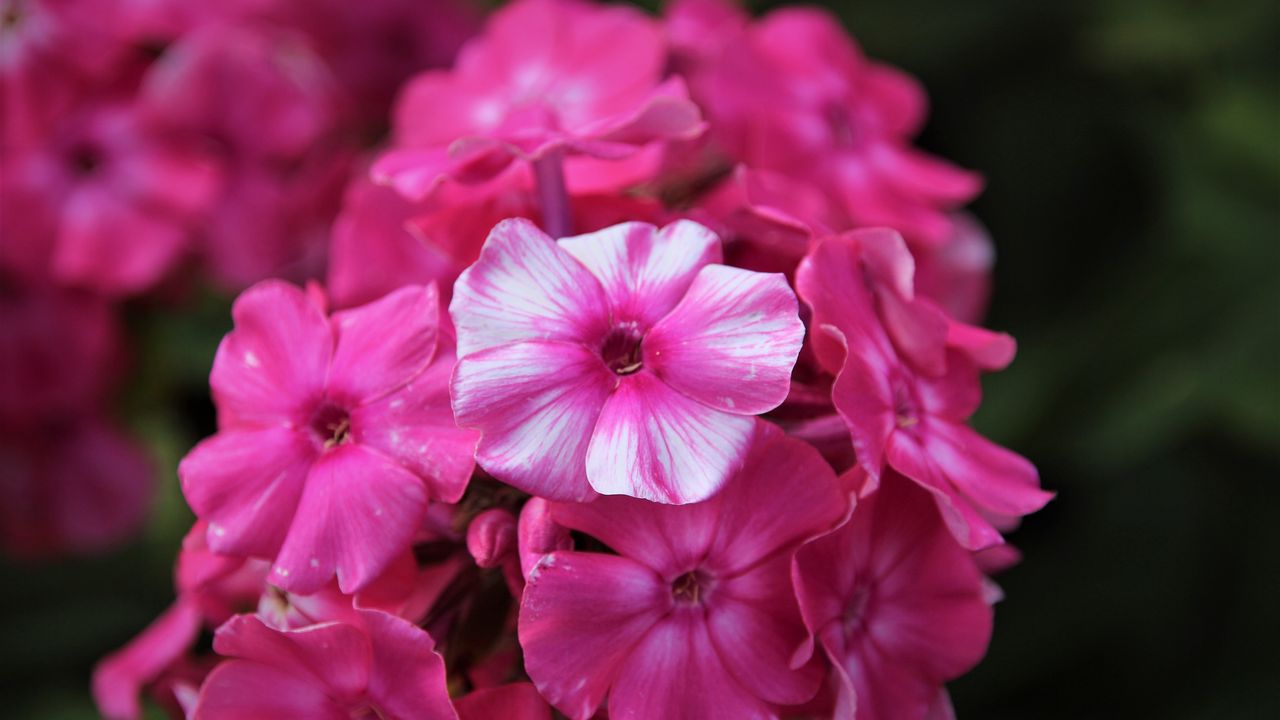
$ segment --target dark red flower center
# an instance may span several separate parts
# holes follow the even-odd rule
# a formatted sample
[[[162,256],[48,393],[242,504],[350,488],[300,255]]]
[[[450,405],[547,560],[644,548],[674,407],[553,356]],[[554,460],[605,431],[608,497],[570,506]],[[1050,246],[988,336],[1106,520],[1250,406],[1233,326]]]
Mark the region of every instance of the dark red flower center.
[[[626,323],[613,328],[601,345],[600,356],[608,368],[620,376],[632,374],[640,370],[643,366],[642,338],[643,334],[634,323]]]
[[[699,569],[680,575],[671,585],[672,598],[678,603],[691,604],[699,604],[705,601],[707,593],[714,584],[713,578],[705,572]]]
[[[851,637],[861,632],[866,621],[867,609],[872,595],[870,587],[863,586],[856,589],[846,605],[843,620],[843,625],[846,637]]]
[[[77,143],[70,148],[67,157],[67,162],[75,173],[81,175],[90,175],[101,166],[103,159],[102,151],[91,143]]]
[[[325,449],[345,444],[351,441],[351,423],[350,414],[344,409],[335,405],[326,403],[316,410],[311,419],[310,427],[315,436],[322,442]]]
[[[900,380],[893,385],[896,423],[898,428],[905,429],[912,428],[918,425],[920,420],[919,407],[910,388],[906,382]]]

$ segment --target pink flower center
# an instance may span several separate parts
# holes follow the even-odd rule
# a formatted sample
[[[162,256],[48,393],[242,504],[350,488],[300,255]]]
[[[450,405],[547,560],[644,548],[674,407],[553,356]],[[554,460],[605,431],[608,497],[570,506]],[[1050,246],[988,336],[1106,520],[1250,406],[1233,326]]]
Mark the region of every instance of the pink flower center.
[[[71,147],[67,156],[67,161],[73,172],[79,175],[90,175],[102,165],[102,152],[92,144],[81,142]]]
[[[911,390],[905,382],[899,381],[894,384],[894,399],[896,423],[898,428],[905,429],[912,428],[918,425],[920,421],[920,415],[918,405]]]
[[[353,720],[386,720],[387,716],[382,713],[379,709],[370,705],[358,707],[351,711],[350,716]]]
[[[618,375],[623,376],[635,373],[643,367],[642,339],[643,335],[635,323],[624,323],[613,328],[602,344],[600,350],[601,357],[606,366]]]
[[[707,573],[699,569],[680,575],[671,585],[672,598],[678,603],[694,605],[703,603],[708,592],[714,584],[714,579]]]
[[[869,587],[864,586],[856,589],[845,608],[843,620],[843,627],[846,637],[852,637],[861,632],[866,620],[867,609],[871,596],[871,591]]]
[[[824,113],[833,142],[837,148],[853,148],[857,137],[853,120],[849,111],[839,103],[830,103],[824,109]]]
[[[334,405],[326,403],[316,410],[312,417],[310,424],[310,429],[323,445],[325,450],[345,444],[351,441],[351,422],[349,413],[344,409]]]

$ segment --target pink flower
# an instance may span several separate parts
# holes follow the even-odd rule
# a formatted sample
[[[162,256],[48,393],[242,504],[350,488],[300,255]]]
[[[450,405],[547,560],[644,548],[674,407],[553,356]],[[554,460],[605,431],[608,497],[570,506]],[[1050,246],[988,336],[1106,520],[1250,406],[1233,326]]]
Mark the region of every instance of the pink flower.
[[[711,500],[686,506],[663,506],[629,498],[603,498],[587,504],[552,504],[552,515],[558,523],[596,538],[619,554],[558,551],[546,555],[530,574],[521,605],[518,631],[528,673],[545,699],[575,720],[590,718],[608,694],[609,717],[711,718],[776,718],[772,705],[795,705],[811,699],[818,689],[823,671],[819,662],[792,669],[790,658],[805,637],[788,576],[792,552],[804,540],[830,528],[849,507],[833,473],[812,448],[757,420],[753,441],[742,470]]]
[[[992,628],[992,609],[984,595],[984,579],[970,553],[956,543],[931,507],[929,496],[898,476],[889,475],[874,494],[859,503],[851,518],[834,531],[807,543],[796,552],[792,573],[804,621],[811,635],[809,653],[815,640],[831,661],[837,696],[834,717],[840,720],[924,720],[933,707],[948,707],[941,684],[970,670],[985,654]]]
[[[753,416],[773,409],[786,397],[790,372],[804,336],[795,298],[784,278],[720,265],[720,244],[713,232],[684,220],[660,229],[641,223],[628,223],[556,242],[525,220],[508,220],[493,229],[477,262],[458,279],[450,312],[458,332],[459,361],[451,385],[458,424],[482,431],[476,461],[494,476],[528,492],[554,499],[579,500],[618,493],[678,505],[711,497],[740,464],[752,436]]]
[[[663,80],[667,53],[660,24],[634,9],[618,6],[601,7],[572,0],[518,0],[491,15],[484,34],[464,47],[452,72],[426,72],[410,82],[402,92],[395,114],[395,148],[378,160],[373,174],[394,184],[406,196],[418,198],[428,195],[445,176],[468,181],[488,180],[518,157],[536,161],[562,152],[618,160],[655,141],[690,137],[702,131],[700,115],[679,79]]]
[[[164,277],[190,248],[191,235],[214,201],[221,180],[214,158],[202,146],[178,139],[149,122],[137,107],[111,102],[91,105],[65,117],[41,144],[8,150],[0,158],[7,200],[2,203],[3,214],[19,216],[2,221],[34,233],[46,227],[51,237],[17,238],[19,243],[52,241],[52,273],[59,281],[109,294],[131,294],[149,289]]]
[[[351,622],[327,622],[292,630],[274,630],[253,615],[236,616],[220,628],[214,638],[214,651],[231,659],[218,665],[204,682],[193,715],[194,720],[252,720],[274,718],[384,718],[432,720],[438,718],[457,718],[448,696],[443,659],[434,650],[434,641],[425,631],[396,616],[378,611],[359,610]]]
[[[275,559],[271,582],[293,592],[306,593],[319,589],[336,573],[343,592],[354,592],[378,576],[394,557],[406,549],[426,515],[430,498],[452,502],[461,497],[473,466],[474,435],[455,426],[448,404],[446,381],[454,360],[447,338],[439,337],[437,297],[432,287],[408,286],[375,302],[326,317],[316,298],[287,283],[269,280],[247,290],[232,308],[237,327],[221,343],[210,378],[221,431],[198,445],[179,465],[184,493],[198,517],[210,521],[208,543],[215,552]]]
[[[981,178],[911,147],[911,140],[923,125],[928,104],[920,84],[897,69],[866,59],[834,17],[813,8],[788,8],[774,11],[757,22],[716,20],[718,15],[742,15],[727,9],[714,11],[707,2],[683,2],[673,7],[671,23],[682,45],[680,66],[688,75],[694,96],[710,117],[712,133],[731,157],[754,168],[772,170],[815,183],[844,208],[856,227],[885,225],[900,229],[914,243],[941,243],[953,232],[949,211],[971,200],[981,190]],[[710,37],[694,46],[687,39],[697,31]]]
[[[977,219],[966,213],[957,213],[953,218],[954,233],[939,246],[913,248],[912,253],[916,260],[916,290],[936,302],[952,317],[964,323],[979,323],[985,314],[991,290],[991,274],[995,259],[995,249],[987,230]]]
[[[53,426],[25,430],[0,426],[0,548],[9,554],[32,557],[63,553],[99,553],[128,539],[140,530],[150,508],[153,477],[148,460],[134,442],[93,414],[81,417],[60,419]]]
[[[888,230],[865,230],[821,240],[796,272],[799,292],[813,312],[813,345],[823,366],[836,377],[831,396],[850,433],[859,464],[871,477],[864,492],[871,492],[886,465],[932,491],[948,526],[965,547],[978,549],[1002,542],[997,525],[1041,508],[1053,495],[1040,489],[1037,470],[1027,460],[985,439],[966,424],[980,402],[979,370],[1001,368],[1013,358],[1013,343],[1009,337],[951,321],[928,300],[914,296],[913,262],[900,236]]]

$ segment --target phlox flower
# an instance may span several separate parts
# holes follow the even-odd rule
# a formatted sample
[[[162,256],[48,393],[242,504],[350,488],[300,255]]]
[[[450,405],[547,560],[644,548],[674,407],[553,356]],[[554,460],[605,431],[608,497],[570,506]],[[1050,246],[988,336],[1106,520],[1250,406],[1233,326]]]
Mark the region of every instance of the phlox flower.
[[[762,421],[755,421],[754,437],[742,470],[711,500],[683,506],[660,505],[630,498],[602,498],[586,504],[551,503],[554,522],[596,538],[619,554],[558,550],[545,555],[530,572],[521,605],[518,631],[528,673],[544,698],[574,720],[591,718],[607,695],[610,718],[776,718],[774,706],[804,703],[816,694],[824,671],[820,663],[792,665],[792,654],[805,638],[789,578],[792,553],[799,543],[832,527],[849,505],[831,469],[812,448]]]
[[[452,380],[453,405],[459,425],[481,431],[476,461],[491,474],[523,490],[552,499],[587,500],[598,494],[621,494],[667,503],[695,502],[713,495],[738,467],[752,437],[753,416],[773,409],[786,397],[790,373],[804,335],[795,298],[783,277],[722,266],[719,239],[704,227],[685,220],[662,228],[630,222],[556,242],[528,221],[516,219],[496,225],[482,249],[479,260],[458,279],[450,309],[458,334],[459,361]]]
[[[214,669],[203,683],[192,717],[196,720],[273,720],[279,718],[425,720],[458,718],[449,700],[443,659],[435,652],[433,639],[425,631],[396,616],[376,610],[360,610],[348,621],[332,621],[289,630],[272,629],[256,616],[241,614],[219,628],[214,639],[214,651],[229,658]]]
[[[859,465],[871,478],[863,492],[872,491],[884,467],[890,467],[929,489],[956,539],[972,550],[1003,542],[996,526],[1041,508],[1053,495],[1040,489],[1038,473],[1032,463],[983,437],[966,424],[980,402],[979,370],[1003,368],[1012,359],[1014,348],[1011,338],[950,320],[936,305],[914,293],[914,263],[901,237],[892,231],[872,229],[825,238],[803,259],[797,272],[797,289],[812,311],[812,344],[823,367],[836,377],[832,390],[833,405],[847,425]]]
[[[208,543],[215,552],[275,559],[270,582],[295,593],[316,591],[336,574],[343,592],[354,592],[372,581],[406,548],[426,516],[429,500],[455,501],[461,497],[473,467],[474,435],[455,426],[448,404],[447,379],[453,363],[451,343],[438,325],[438,300],[433,287],[408,286],[370,304],[326,315],[319,298],[285,282],[265,281],[244,292],[232,309],[237,327],[223,339],[215,359],[210,381],[219,415],[219,432],[196,446],[178,467],[184,494],[199,518],[209,521]]]
[[[448,176],[466,181],[488,180],[519,158],[537,161],[559,154],[584,155],[614,160],[627,157],[653,141],[690,137],[702,131],[700,115],[679,79],[665,79],[666,47],[660,24],[636,9],[618,6],[598,6],[572,0],[518,0],[492,14],[483,34],[464,46],[452,71],[430,71],[415,78],[403,90],[395,111],[395,147],[376,163],[372,172],[410,197],[423,198]]]
[[[984,591],[984,579],[971,554],[955,542],[933,508],[928,495],[903,478],[890,474],[875,493],[859,502],[851,517],[831,533],[805,543],[796,553],[792,572],[800,608],[811,637],[801,659],[818,650],[830,658],[836,702],[833,718],[844,720],[924,720],[932,711],[950,709],[942,684],[969,671],[985,653],[992,629],[992,609]]]
[[[731,158],[755,168],[780,172],[821,186],[859,227],[886,225],[900,229],[913,243],[938,244],[952,234],[950,211],[972,200],[982,188],[979,177],[911,146],[927,115],[927,97],[917,81],[897,69],[867,59],[834,17],[814,8],[781,8],[752,23],[740,11],[724,7],[727,3],[702,0],[675,3],[670,12],[681,70],[688,76],[692,93],[709,117],[712,134]]]

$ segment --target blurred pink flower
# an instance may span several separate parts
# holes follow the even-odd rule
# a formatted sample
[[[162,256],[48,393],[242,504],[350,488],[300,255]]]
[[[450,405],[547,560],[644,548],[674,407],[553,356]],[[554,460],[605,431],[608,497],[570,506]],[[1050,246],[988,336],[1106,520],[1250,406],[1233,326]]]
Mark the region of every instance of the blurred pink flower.
[[[972,668],[984,656],[992,629],[992,609],[985,596],[984,579],[970,553],[956,543],[932,508],[929,496],[900,477],[889,474],[875,493],[859,502],[851,518],[834,531],[805,544],[796,552],[792,572],[800,608],[811,638],[798,660],[809,658],[816,643],[831,661],[837,700],[833,718],[843,720],[926,720],[932,708],[949,708],[942,685]]]
[[[219,433],[196,446],[179,467],[184,493],[198,517],[210,521],[208,543],[217,552],[275,559],[271,583],[298,594],[317,590],[336,574],[343,592],[358,591],[376,578],[409,543],[426,516],[429,498],[455,502],[464,491],[473,466],[474,434],[456,427],[448,405],[447,378],[453,364],[453,350],[438,326],[438,300],[432,287],[408,286],[375,302],[326,317],[316,297],[284,282],[267,281],[247,290],[232,308],[237,328],[224,338],[214,362],[211,383],[219,414]]]
[[[696,502],[714,494],[740,464],[753,430],[752,416],[774,409],[785,397],[790,373],[804,335],[794,295],[781,276],[754,273],[721,265],[719,238],[698,224],[682,220],[660,230],[644,223],[628,223],[556,242],[526,220],[510,220],[495,226],[476,263],[459,278],[450,310],[458,335],[459,360],[451,385],[458,424],[482,431],[476,459],[491,474],[521,489],[550,498],[584,500],[598,493],[628,495],[666,503]]]
[[[553,503],[550,512],[557,523],[594,537],[619,554],[551,551],[531,570],[521,605],[519,635],[529,675],[545,699],[574,720],[592,718],[607,694],[610,717],[710,718],[776,718],[772,705],[795,705],[809,700],[817,692],[824,669],[819,661],[794,666],[790,658],[805,636],[789,579],[792,552],[801,542],[832,527],[849,505],[831,470],[812,448],[757,420],[743,469],[711,500],[684,506],[664,506],[630,498],[602,498],[587,504]]]
[[[413,199],[427,196],[446,176],[466,181],[487,181],[518,158],[559,162],[559,153],[617,159],[632,155],[649,142],[695,136],[702,128],[699,111],[688,99],[682,80],[665,79],[666,48],[660,24],[632,7],[594,5],[574,0],[518,0],[491,15],[484,33],[464,47],[453,70],[428,72],[412,80],[402,92],[395,113],[395,146],[374,165],[373,173]]]

